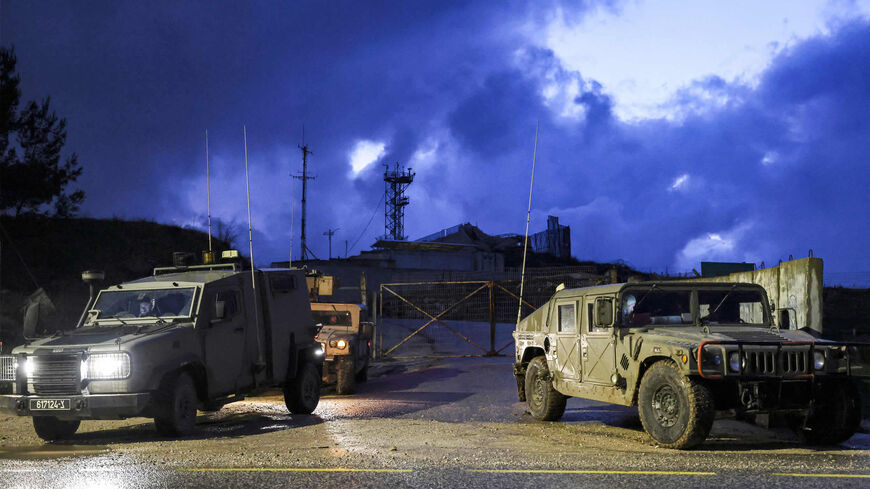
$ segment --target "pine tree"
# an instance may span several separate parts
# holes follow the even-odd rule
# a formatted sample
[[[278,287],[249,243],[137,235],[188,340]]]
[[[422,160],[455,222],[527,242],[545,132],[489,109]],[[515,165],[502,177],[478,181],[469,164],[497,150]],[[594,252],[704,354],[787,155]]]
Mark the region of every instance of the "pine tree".
[[[19,106],[21,93],[19,87],[20,77],[14,72],[17,60],[13,48],[0,47],[0,212],[11,212],[17,216],[23,212],[50,213],[60,217],[69,217],[77,211],[86,194],[81,190],[67,192],[67,186],[76,180],[82,172],[75,152],[62,160],[61,151],[66,141],[66,119],[60,118],[50,109],[50,98],[46,98],[40,103],[29,101],[19,113]]]

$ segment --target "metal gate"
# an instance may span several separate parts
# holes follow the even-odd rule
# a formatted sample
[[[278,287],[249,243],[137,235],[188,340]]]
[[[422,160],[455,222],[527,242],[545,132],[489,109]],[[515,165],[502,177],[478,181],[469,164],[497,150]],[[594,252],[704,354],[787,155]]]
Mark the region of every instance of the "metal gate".
[[[518,291],[519,283],[515,281],[454,281],[450,282],[427,282],[382,284],[379,291],[378,304],[378,351],[381,357],[402,358],[441,357],[470,357],[503,355],[504,350],[514,343],[511,334],[514,329],[519,301]],[[537,304],[524,299],[523,316],[533,311]]]

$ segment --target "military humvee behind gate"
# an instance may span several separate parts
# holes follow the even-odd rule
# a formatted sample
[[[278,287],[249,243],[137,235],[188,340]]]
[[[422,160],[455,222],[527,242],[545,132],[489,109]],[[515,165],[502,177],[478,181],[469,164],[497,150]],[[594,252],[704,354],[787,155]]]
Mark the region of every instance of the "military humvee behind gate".
[[[13,382],[13,394],[0,396],[0,409],[22,416],[32,416],[36,433],[46,441],[72,437],[83,419],[119,419],[138,416],[153,417],[158,430],[165,435],[188,435],[194,428],[197,407],[213,411],[263,387],[283,386],[286,407],[293,413],[310,413],[318,406],[322,352],[314,341],[315,329],[310,310],[304,273],[295,269],[245,271],[238,262],[207,265],[156,268],[153,276],[105,288],[88,305],[78,328],[28,340],[9,355],[0,356],[0,381]]]
[[[722,283],[649,282],[610,285],[557,291],[549,302],[521,321],[513,335],[516,342],[515,374],[520,401],[527,401],[530,413],[539,420],[557,420],[563,415],[567,398],[572,396],[630,406],[637,405],[644,428],[657,443],[671,448],[690,448],[702,442],[709,434],[716,410],[734,410],[737,414],[782,413],[793,427],[808,443],[836,443],[850,438],[860,425],[860,398],[849,377],[869,375],[866,345],[835,343],[817,339],[803,331],[779,329],[774,323],[764,288],[753,284]]]
[[[355,390],[356,383],[367,381],[374,324],[367,320],[367,309],[362,304],[322,303],[311,302],[311,306],[314,322],[322,326],[316,337],[324,353],[323,381],[329,383],[335,382],[337,394],[352,394]]]

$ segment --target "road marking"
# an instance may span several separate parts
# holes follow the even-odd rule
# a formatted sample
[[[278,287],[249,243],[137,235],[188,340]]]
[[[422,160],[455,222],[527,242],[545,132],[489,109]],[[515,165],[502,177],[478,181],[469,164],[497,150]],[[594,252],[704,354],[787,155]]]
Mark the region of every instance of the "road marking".
[[[870,474],[843,474],[821,473],[773,473],[772,475],[778,476],[789,477],[808,477],[831,478],[866,478],[870,479]]]
[[[679,471],[637,471],[615,470],[538,470],[534,469],[530,470],[516,469],[483,469],[479,470],[473,470],[470,472],[485,473],[505,473],[528,474],[592,474],[615,475],[718,475],[714,472],[701,472]]]
[[[413,472],[413,469],[375,469],[353,468],[236,468],[229,467],[225,468],[181,468],[175,470],[182,472],[360,472],[383,473],[408,473]]]

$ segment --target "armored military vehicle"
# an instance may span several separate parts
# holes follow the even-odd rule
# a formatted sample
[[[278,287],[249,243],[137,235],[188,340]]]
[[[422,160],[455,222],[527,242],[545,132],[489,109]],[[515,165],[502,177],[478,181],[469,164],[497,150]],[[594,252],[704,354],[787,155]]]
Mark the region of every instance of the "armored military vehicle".
[[[557,420],[563,415],[567,398],[572,396],[629,406],[637,406],[644,429],[661,446],[682,449],[694,447],[707,438],[716,411],[728,410],[741,415],[780,413],[807,442],[819,444],[837,443],[852,437],[860,423],[860,399],[850,377],[869,375],[866,345],[835,343],[818,339],[804,331],[780,329],[776,324],[763,287],[750,284],[728,283],[647,282],[558,290],[547,303],[518,323],[515,333],[516,353],[514,372],[520,401],[527,401],[530,414],[540,420]]]
[[[237,262],[238,252],[223,253],[230,262],[202,265],[156,268],[152,276],[108,287],[91,297],[77,328],[38,338],[34,333],[31,318],[25,318],[26,343],[0,359],[0,379],[13,383],[13,394],[0,396],[0,408],[22,416],[32,416],[36,434],[47,441],[71,437],[85,419],[118,419],[141,416],[153,417],[158,431],[169,436],[187,435],[194,430],[197,409],[215,410],[261,388],[282,386],[287,409],[292,413],[311,413],[318,405],[322,358],[309,305],[304,273],[296,269],[247,271]]]
[[[318,303],[312,302],[311,306],[314,323],[322,326],[316,337],[324,353],[323,382],[336,383],[336,393],[341,394],[353,394],[357,382],[366,382],[369,363],[374,324],[367,320],[367,308],[362,304]]]

